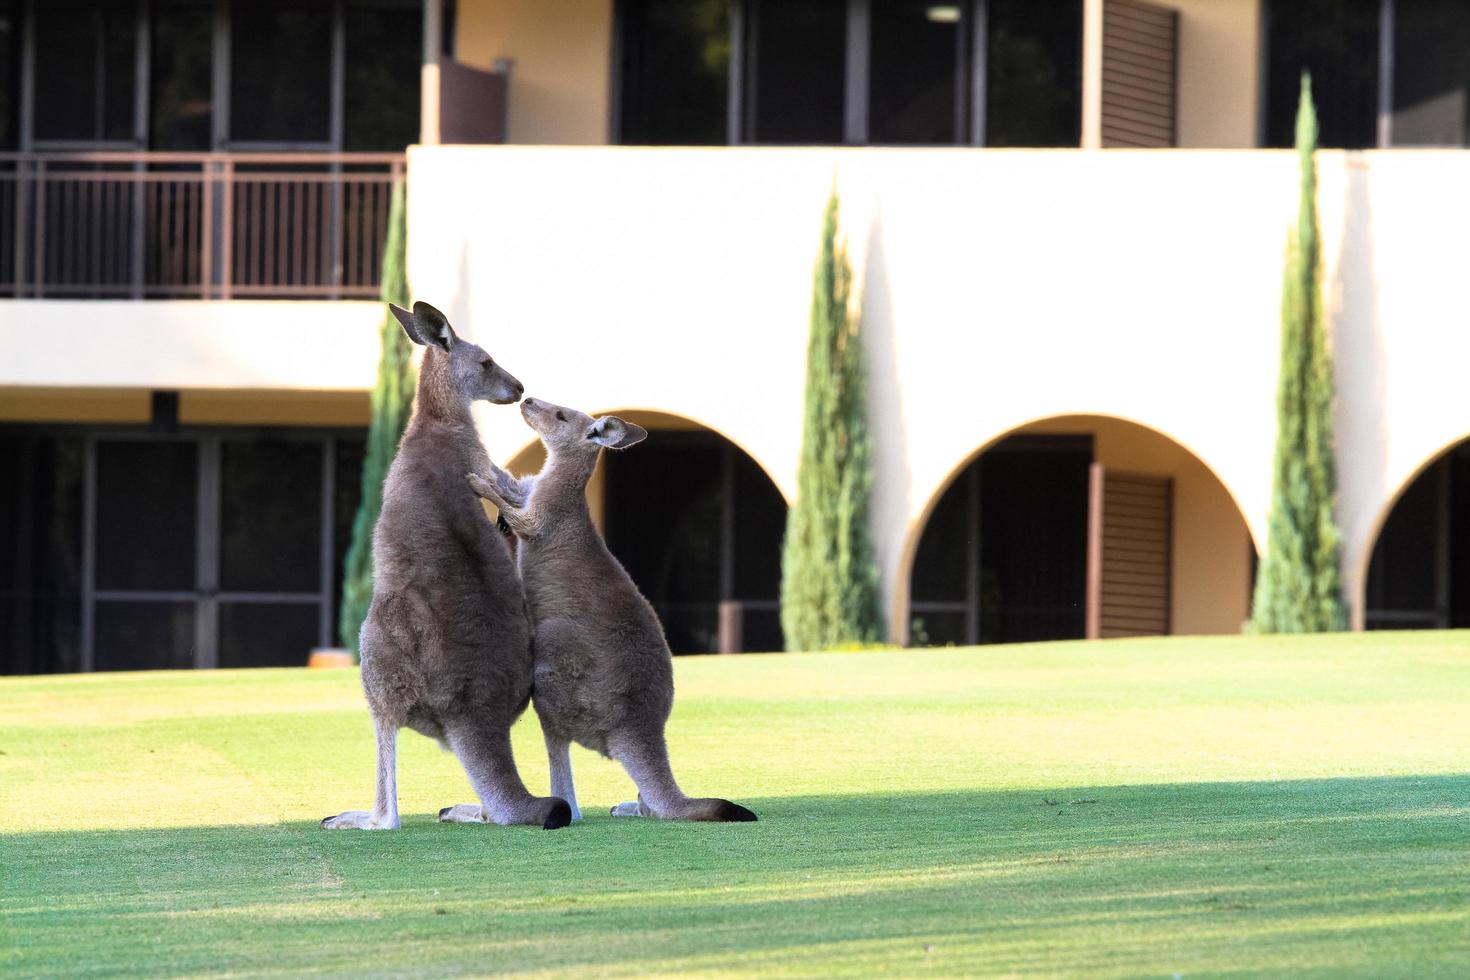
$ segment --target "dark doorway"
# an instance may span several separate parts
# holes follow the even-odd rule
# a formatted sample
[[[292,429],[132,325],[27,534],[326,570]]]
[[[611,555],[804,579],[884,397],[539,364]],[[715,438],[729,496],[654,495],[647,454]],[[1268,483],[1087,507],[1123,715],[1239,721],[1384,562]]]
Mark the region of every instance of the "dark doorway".
[[[963,471],[939,501],[923,533],[914,564],[911,583],[911,641],[916,645],[966,644],[1083,638],[1085,631],[1088,487],[1093,451],[1092,436],[1037,436],[1012,436],[987,451]]]
[[[1366,594],[1365,625],[1367,629],[1422,629],[1470,627],[1470,444],[1463,444],[1427,468],[1404,492],[1386,519],[1377,541],[1370,562]]]
[[[786,501],[758,465],[729,441],[712,432],[654,431],[645,443],[625,453],[604,453],[604,527],[607,543],[659,614],[673,653],[720,652],[722,631],[737,650],[772,651],[783,649],[779,618],[780,551],[786,516]]]

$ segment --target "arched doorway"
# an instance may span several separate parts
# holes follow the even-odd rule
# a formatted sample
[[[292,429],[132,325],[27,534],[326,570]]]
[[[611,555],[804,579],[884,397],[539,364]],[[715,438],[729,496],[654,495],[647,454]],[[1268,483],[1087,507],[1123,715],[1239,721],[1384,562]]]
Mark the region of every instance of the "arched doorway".
[[[1470,438],[1438,456],[1403,489],[1384,520],[1370,556],[1365,598],[1364,625],[1368,629],[1470,628]]]
[[[965,644],[1161,634],[1237,633],[1248,615],[1255,551],[1246,522],[1230,493],[1203,462],[1169,437],[1132,421],[1100,416],[1065,416],[1032,423],[1004,435],[959,467],[934,501],[922,526],[910,570],[909,633],[913,645]]]
[[[788,505],[761,466],[730,439],[687,418],[659,412],[616,410],[612,414],[644,426],[651,434],[645,442],[626,452],[605,452],[588,489],[590,509],[609,546],[658,613],[674,654],[782,650],[779,615],[780,555]],[[539,443],[518,454],[509,466],[517,473],[537,472],[545,459]]]

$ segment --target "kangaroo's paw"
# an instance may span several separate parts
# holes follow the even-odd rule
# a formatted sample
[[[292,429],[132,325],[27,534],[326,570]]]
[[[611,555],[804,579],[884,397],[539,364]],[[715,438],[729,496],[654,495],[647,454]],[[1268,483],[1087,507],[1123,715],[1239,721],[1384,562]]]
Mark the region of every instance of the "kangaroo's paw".
[[[319,824],[324,829],[354,829],[375,830],[396,829],[400,826],[398,820],[386,821],[377,821],[369,811],[350,811],[325,818]]]
[[[611,815],[619,817],[650,817],[654,816],[653,812],[642,800],[621,803],[611,808]]]
[[[505,497],[501,495],[498,487],[485,478],[472,472],[467,472],[465,476],[468,483],[477,496],[488,500],[498,508],[502,510],[508,509],[508,505]]]
[[[477,803],[466,803],[443,808],[439,812],[439,822],[462,823],[484,823],[488,822],[483,805]]]

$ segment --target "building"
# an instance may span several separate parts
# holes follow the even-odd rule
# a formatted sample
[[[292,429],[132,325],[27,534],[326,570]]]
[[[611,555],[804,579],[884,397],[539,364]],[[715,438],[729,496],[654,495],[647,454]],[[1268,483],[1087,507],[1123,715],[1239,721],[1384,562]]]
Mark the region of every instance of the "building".
[[[1470,310],[1459,290],[1470,214],[1470,7],[1426,0],[1083,0],[917,3],[904,0],[261,0],[12,2],[0,4],[0,135],[0,460],[0,668],[7,672],[292,663],[334,635],[337,572],[355,500],[380,313],[374,295],[389,187],[407,173],[410,282],[542,397],[631,416],[655,432],[644,447],[609,459],[590,493],[611,544],[661,611],[676,650],[774,648],[782,523],[795,486],[810,279],[825,194],[836,183],[863,290],[877,468],[873,521],[892,638],[922,644],[1098,635],[1233,632],[1244,622],[1269,503],[1283,247],[1297,192],[1289,139],[1300,68],[1312,69],[1326,148],[1319,156],[1326,299],[1336,359],[1344,573],[1355,628],[1470,626],[1470,390],[1459,377],[1470,353]],[[534,468],[539,450],[514,411],[485,407],[481,430],[495,458]]]

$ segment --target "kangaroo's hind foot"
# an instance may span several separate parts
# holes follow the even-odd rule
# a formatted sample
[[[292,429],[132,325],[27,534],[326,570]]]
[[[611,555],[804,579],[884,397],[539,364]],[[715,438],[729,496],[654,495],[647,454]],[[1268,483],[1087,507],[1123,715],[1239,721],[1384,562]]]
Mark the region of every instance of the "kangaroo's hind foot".
[[[319,824],[324,829],[368,829],[373,830],[396,829],[400,827],[396,788],[396,748],[397,726],[386,719],[374,717],[377,740],[377,778],[375,804],[372,811],[350,811],[324,818]]]

